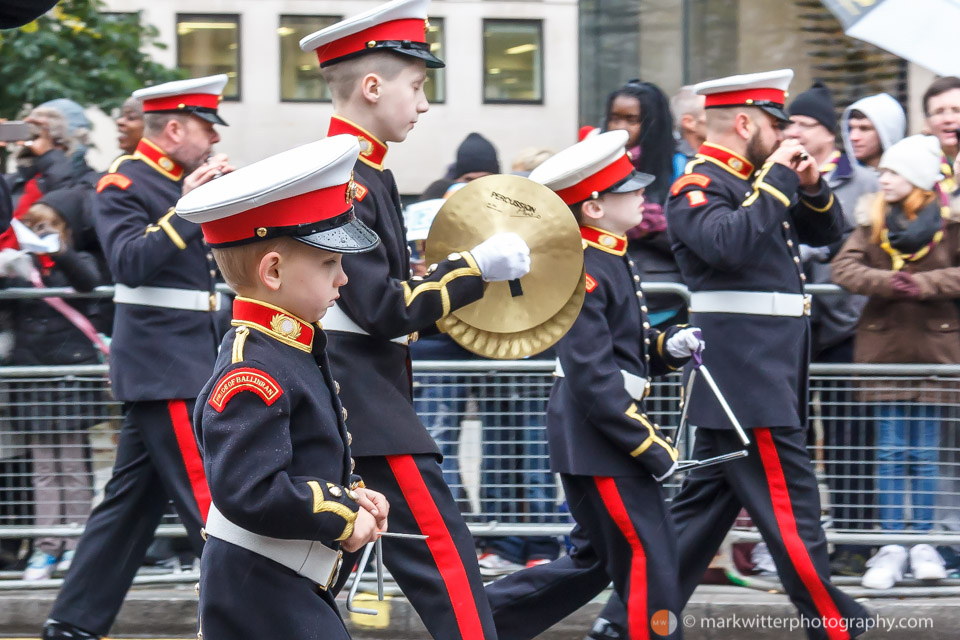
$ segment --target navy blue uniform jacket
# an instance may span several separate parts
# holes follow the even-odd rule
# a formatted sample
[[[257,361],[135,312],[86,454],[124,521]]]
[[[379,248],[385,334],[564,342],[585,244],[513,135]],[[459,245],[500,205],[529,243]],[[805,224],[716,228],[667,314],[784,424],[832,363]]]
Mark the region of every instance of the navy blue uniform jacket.
[[[677,452],[661,431],[646,414],[643,400],[632,397],[625,388],[623,371],[642,378],[665,374],[682,366],[686,359],[673,359],[665,350],[665,340],[678,331],[678,326],[663,332],[651,328],[640,283],[639,267],[626,252],[627,240],[592,227],[582,227],[587,291],[582,309],[572,328],[558,343],[557,352],[563,375],[553,386],[547,410],[547,428],[552,471],[563,473],[596,476],[663,476],[677,459]],[[649,393],[649,382],[642,395]]]
[[[148,140],[143,139],[134,155],[120,157],[98,183],[94,214],[97,231],[114,281],[130,287],[151,286],[214,292],[217,274],[215,260],[204,243],[199,225],[187,222],[175,215],[174,207],[182,192],[183,169]],[[111,345],[110,372],[113,395],[123,402],[195,398],[213,371],[219,340],[214,313],[117,303]]]
[[[274,538],[316,540],[330,546],[351,536],[359,505],[347,494],[351,481],[349,438],[326,355],[324,334],[306,322],[272,305],[238,297],[234,303],[234,327],[224,338],[213,376],[203,388],[195,404],[194,427],[213,503],[229,521],[252,532]]]
[[[484,292],[484,283],[473,257],[465,251],[439,263],[424,277],[411,277],[408,248],[399,195],[391,171],[383,169],[382,162],[387,147],[368,132],[336,116],[331,122],[330,134],[349,133],[360,138],[361,153],[355,168],[355,180],[359,186],[355,204],[356,216],[381,237],[381,243],[375,250],[353,256],[342,263],[350,284],[343,288],[337,304],[367,335],[335,331],[328,332],[330,360],[337,378],[342,384],[341,400],[350,413],[350,425],[354,438],[353,449],[356,456],[438,453],[437,446],[418,418],[412,404],[412,381],[409,348],[390,340],[424,330],[436,330],[435,323],[450,312],[481,298]]]
[[[803,293],[804,278],[799,256],[799,245],[824,246],[840,239],[844,225],[841,207],[823,180],[816,195],[801,194],[797,174],[783,165],[768,163],[755,175],[752,163],[725,148],[705,143],[673,186],[665,208],[672,245],[685,282],[691,291],[729,291]],[[691,322],[702,329],[706,345],[704,361],[743,427],[796,427],[806,425],[810,342],[810,316],[790,317],[724,313],[693,313]],[[692,425],[707,428],[733,428],[710,390],[699,377],[690,398],[689,418]]]

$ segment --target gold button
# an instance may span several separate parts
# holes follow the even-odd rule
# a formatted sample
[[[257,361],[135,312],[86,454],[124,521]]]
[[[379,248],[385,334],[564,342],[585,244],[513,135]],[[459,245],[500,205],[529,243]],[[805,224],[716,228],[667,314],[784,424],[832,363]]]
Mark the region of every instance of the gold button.
[[[344,407],[341,408],[342,412],[342,417],[345,422],[347,420],[348,412],[346,408]]]
[[[793,247],[794,244],[792,240],[787,240],[787,243],[786,243],[788,247]]]
[[[350,472],[353,473],[355,468],[355,461],[352,457],[350,460]]]
[[[208,540],[208,536],[204,528],[202,528],[200,534],[203,540],[206,541]]]
[[[793,259],[794,262],[798,264],[800,263],[800,259],[799,256],[794,256]]]
[[[461,254],[457,252],[453,252],[447,256],[447,260],[452,261],[456,261],[461,259],[462,258]]]
[[[338,381],[334,381],[335,391],[338,395],[339,395],[341,387]]]
[[[646,305],[642,305],[641,307],[641,311],[645,313],[648,312],[648,308]]]
[[[635,265],[634,261],[630,260],[628,263],[631,267],[635,266]]]
[[[784,229],[788,229],[790,228],[790,224],[786,221],[782,222]]]
[[[805,275],[806,274],[801,274],[800,277],[802,282],[805,282],[807,279]]]
[[[636,294],[638,298],[642,298],[643,297],[643,293],[641,291],[637,291]]]
[[[634,275],[633,277],[635,282],[639,282],[640,280],[640,276],[638,275]]]
[[[353,441],[352,434],[349,432],[347,432],[347,442],[348,446],[351,446]]]
[[[195,585],[195,593],[199,598],[200,592],[200,584],[198,581]]]
[[[651,327],[650,323],[648,322],[644,322],[643,324],[643,328],[648,329]]]
[[[376,46],[376,41],[372,40],[366,43],[367,48],[372,48]]]
[[[422,276],[416,275],[417,276],[412,276],[411,280],[413,281],[417,281],[418,282],[423,280],[424,279]]]
[[[216,270],[212,269],[209,272],[211,277],[216,277]]]
[[[256,233],[258,237],[265,237],[267,234],[267,229],[262,227],[258,228],[257,227]]]
[[[331,496],[339,498],[343,493],[340,487],[334,485],[330,486],[328,490]]]
[[[418,341],[419,337],[419,332],[417,331],[411,332],[413,333],[408,334],[407,338],[409,343],[414,343]]]
[[[346,494],[351,500],[356,501],[357,501],[359,497],[357,493],[352,490],[347,490]]]
[[[651,344],[651,340],[648,338],[647,337],[644,341],[646,345],[650,345]]]
[[[651,384],[648,380],[645,384],[645,388],[647,389],[651,388]]]
[[[439,265],[436,263],[434,263],[429,266],[427,270],[427,274],[429,274],[433,273],[437,269]]]
[[[209,311],[216,311],[217,307],[217,294],[209,294]]]
[[[668,444],[672,444],[673,442],[672,438],[670,436],[666,436],[665,439]]]

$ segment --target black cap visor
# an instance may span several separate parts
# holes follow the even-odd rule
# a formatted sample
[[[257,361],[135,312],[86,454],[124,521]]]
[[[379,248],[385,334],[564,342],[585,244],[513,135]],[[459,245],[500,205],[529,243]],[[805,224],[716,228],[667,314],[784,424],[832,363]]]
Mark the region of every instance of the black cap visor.
[[[726,108],[749,107],[757,107],[776,118],[778,121],[788,123],[790,122],[790,118],[784,110],[782,104],[768,101],[756,101],[750,104],[743,103],[741,104],[719,105],[714,105],[706,108]]]
[[[388,51],[415,58],[425,61],[427,68],[444,68],[446,64],[430,51],[430,44],[421,42],[390,40],[376,42],[365,49],[329,60],[321,64],[321,68],[340,62],[358,57],[367,53],[381,51]]]
[[[353,215],[351,210],[348,222],[334,227],[305,235],[292,235],[294,239],[311,246],[331,252],[347,254],[357,254],[369,251],[377,247],[381,243],[378,235]]]
[[[603,192],[605,193],[628,193],[638,191],[645,188],[654,182],[655,178],[653,175],[641,172],[635,170],[623,180]]]
[[[220,117],[216,110],[203,107],[185,107],[181,109],[173,109],[157,110],[145,112],[145,115],[164,113],[177,113],[193,115],[208,122],[219,125],[226,126],[230,125]]]

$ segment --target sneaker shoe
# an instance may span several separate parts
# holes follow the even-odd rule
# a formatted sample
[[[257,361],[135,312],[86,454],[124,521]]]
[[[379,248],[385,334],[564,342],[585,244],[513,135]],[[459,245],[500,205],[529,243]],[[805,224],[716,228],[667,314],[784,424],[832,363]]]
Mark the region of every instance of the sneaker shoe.
[[[525,568],[530,568],[546,564],[550,564],[551,560],[547,558],[537,558],[535,559],[531,559],[526,562]]]
[[[941,580],[947,578],[947,573],[945,569],[945,561],[935,548],[928,544],[919,544],[912,547],[909,552],[909,556],[911,571],[915,579],[920,580]]]
[[[864,574],[861,581],[863,587],[874,589],[891,589],[902,577],[907,568],[908,556],[906,549],[900,545],[885,545],[871,558],[866,563],[868,569]]]
[[[834,557],[830,560],[830,570],[832,575],[856,577],[862,576],[867,569],[866,563],[868,558],[865,554],[845,550],[841,550],[836,553]]]
[[[751,562],[753,563],[755,571],[761,576],[774,577],[778,575],[777,569],[766,543],[762,542],[756,544],[751,553]]]
[[[59,561],[56,566],[55,573],[66,573],[70,567],[76,551],[72,549],[63,552]]]
[[[626,632],[618,625],[603,618],[598,618],[595,622],[590,632],[584,640],[625,640],[627,637]]]
[[[32,553],[22,579],[25,581],[33,581],[50,579],[57,564],[57,558],[38,549]]]
[[[496,553],[486,552],[477,557],[481,575],[486,577],[505,575],[514,572],[523,568],[523,566],[505,559]]]
[[[42,640],[100,640],[100,636],[95,635],[78,628],[70,624],[51,619],[48,619],[44,625],[42,633]]]

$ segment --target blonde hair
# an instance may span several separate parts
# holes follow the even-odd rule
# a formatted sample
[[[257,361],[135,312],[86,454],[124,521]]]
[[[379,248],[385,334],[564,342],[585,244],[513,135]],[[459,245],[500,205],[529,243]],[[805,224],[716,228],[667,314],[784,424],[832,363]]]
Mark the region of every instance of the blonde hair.
[[[330,89],[335,104],[349,101],[358,87],[359,81],[365,76],[371,73],[377,74],[385,80],[392,80],[417,59],[404,55],[382,51],[368,53],[321,68],[320,72]]]
[[[531,172],[555,153],[552,150],[540,148],[527,148],[520,151],[513,160],[512,165],[513,171]]]
[[[936,199],[937,195],[934,191],[924,190],[914,186],[910,193],[901,201],[901,205],[908,220],[914,220],[918,212]],[[882,193],[878,193],[871,208],[871,241],[880,245],[883,230],[886,226],[886,217],[890,209],[890,204],[885,201]]]
[[[280,249],[287,238],[283,237],[230,247],[210,247],[225,283],[234,291],[240,293],[244,290],[255,289],[258,282],[258,273],[260,260],[268,253]]]

